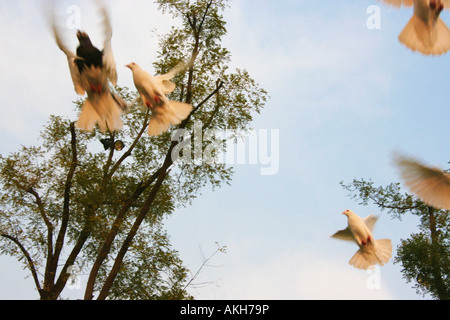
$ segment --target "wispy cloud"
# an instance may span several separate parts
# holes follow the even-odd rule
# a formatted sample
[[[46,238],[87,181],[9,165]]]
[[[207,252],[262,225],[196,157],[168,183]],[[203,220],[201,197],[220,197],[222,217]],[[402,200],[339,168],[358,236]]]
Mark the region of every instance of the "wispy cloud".
[[[371,299],[394,299],[394,295],[390,290],[388,280],[384,277],[382,268],[376,268],[368,271],[356,269],[348,265],[346,259],[334,256],[327,256],[318,251],[314,251],[314,247],[306,248],[300,244],[296,251],[287,250],[270,255],[270,259],[259,258],[255,260],[247,258],[255,255],[254,251],[256,247],[241,243],[230,246],[226,268],[217,268],[221,278],[202,289],[192,290],[197,299],[234,299],[243,300],[247,299],[266,300],[298,300],[317,299],[321,300],[336,299],[355,299],[360,300]],[[215,278],[210,274],[210,280]]]

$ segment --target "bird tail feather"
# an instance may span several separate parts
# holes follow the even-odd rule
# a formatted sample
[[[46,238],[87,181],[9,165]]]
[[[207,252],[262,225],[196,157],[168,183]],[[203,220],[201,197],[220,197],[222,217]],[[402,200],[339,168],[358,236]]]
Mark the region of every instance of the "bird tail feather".
[[[94,95],[87,98],[83,106],[77,122],[77,127],[81,129],[89,132],[93,130],[96,123],[98,123],[100,130],[103,132],[111,131],[111,132],[119,130],[122,128],[123,124],[121,117],[122,109],[119,105],[115,97],[109,92],[105,92],[99,95]]]
[[[359,269],[367,269],[371,266],[376,264],[383,265],[388,262],[391,257],[392,251],[392,245],[390,239],[383,239],[379,240],[375,240],[375,244],[370,243],[359,249],[354,255],[349,262],[349,264]]]
[[[436,42],[434,46],[434,54],[440,55],[450,50],[450,30],[444,22],[440,19],[438,19],[435,29],[436,29],[436,38],[437,36]]]
[[[76,121],[76,126],[80,129],[82,130],[91,132],[99,118],[99,116],[95,110],[90,100],[88,99],[87,98],[83,105],[77,123]]]
[[[170,101],[169,104],[171,111],[170,115],[172,116],[171,122],[176,125],[180,123],[188,117],[192,110],[192,106],[186,103],[178,102],[174,101]]]
[[[170,121],[163,115],[159,115],[152,117],[152,118],[149,123],[148,130],[148,134],[151,136],[156,136],[168,130],[170,126]]]
[[[161,113],[155,114],[150,121],[148,129],[148,134],[151,136],[156,136],[168,130],[171,125],[175,125],[179,124],[188,117],[192,110],[192,106],[188,104],[180,102],[172,101],[168,101],[164,106],[164,111]]]
[[[399,41],[412,50],[420,52],[427,55],[440,55],[450,50],[450,31],[443,21],[439,17],[434,27],[426,25],[420,18],[415,15],[413,15],[399,36]]]

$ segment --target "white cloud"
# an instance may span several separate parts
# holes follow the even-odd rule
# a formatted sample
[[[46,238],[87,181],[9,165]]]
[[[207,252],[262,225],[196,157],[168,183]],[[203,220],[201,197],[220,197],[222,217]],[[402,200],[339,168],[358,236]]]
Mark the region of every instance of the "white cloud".
[[[257,254],[258,250],[258,245],[256,241],[243,242],[228,247],[228,252],[221,258],[217,258],[224,266],[214,271],[204,270],[207,278],[213,282],[209,285],[191,292],[198,299],[275,300],[328,300],[332,299],[355,300],[395,299],[383,276],[383,267],[370,271],[356,269],[347,264],[351,256],[330,254],[329,248],[321,247],[305,247],[309,244],[302,240],[296,249],[287,249],[274,254],[267,252],[267,256]],[[215,271],[220,275],[215,278]]]
[[[252,17],[245,16],[242,11],[245,5],[240,2],[234,4],[226,16],[229,21],[228,28],[229,34],[224,43],[233,54],[233,65],[247,68],[254,78],[268,91],[272,98],[268,103],[276,111],[270,118],[283,115],[289,108],[290,120],[297,126],[299,119],[307,119],[308,125],[316,127],[334,118],[336,114],[343,111],[351,115],[373,119],[384,118],[390,115],[389,105],[382,102],[383,98],[389,93],[391,81],[389,66],[383,59],[391,54],[380,31],[369,30],[366,26],[366,18],[365,7],[356,6],[348,12],[337,12],[333,15],[320,7],[320,14],[311,14],[317,4],[304,4],[305,10],[299,10],[290,15],[277,16],[280,12],[271,7],[255,6]],[[339,5],[333,5],[333,9],[340,10]]]

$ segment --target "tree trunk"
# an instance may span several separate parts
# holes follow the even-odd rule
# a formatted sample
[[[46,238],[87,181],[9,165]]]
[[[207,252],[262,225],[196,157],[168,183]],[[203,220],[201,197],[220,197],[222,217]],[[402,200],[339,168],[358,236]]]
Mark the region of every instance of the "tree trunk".
[[[441,267],[441,261],[439,255],[438,249],[439,245],[438,233],[436,229],[436,222],[435,209],[431,207],[428,208],[429,214],[429,225],[431,236],[431,245],[430,256],[432,268],[432,273],[434,281],[434,285],[436,289],[436,292],[440,300],[446,300],[450,298],[448,295],[447,289],[444,282],[442,278]]]

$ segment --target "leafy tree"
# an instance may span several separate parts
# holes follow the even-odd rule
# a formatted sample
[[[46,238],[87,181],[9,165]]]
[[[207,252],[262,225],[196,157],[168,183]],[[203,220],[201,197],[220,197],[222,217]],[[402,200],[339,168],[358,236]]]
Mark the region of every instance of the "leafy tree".
[[[420,200],[409,194],[401,192],[400,183],[392,183],[385,187],[376,187],[372,181],[358,180],[354,179],[352,183],[348,184],[341,183],[342,187],[350,192],[352,198],[360,201],[360,205],[376,204],[382,211],[386,210],[392,217],[400,220],[405,214],[412,214],[420,217],[419,232],[411,234],[410,238],[401,240],[394,263],[401,263],[403,276],[408,283],[413,281],[417,294],[428,294],[437,299],[450,299],[450,226],[449,211],[439,210],[428,206]]]
[[[221,12],[226,8],[226,0],[169,1],[157,0],[158,8],[183,21],[180,28],[173,27],[169,33],[161,38],[158,58],[154,65],[156,74],[165,73],[180,63],[188,61],[188,68],[174,79],[178,87],[168,98],[193,104],[192,114],[176,128],[157,137],[149,137],[145,133],[151,114],[136,105],[125,112],[123,130],[102,135],[98,130],[88,133],[77,130],[71,120],[53,115],[41,135],[42,146],[24,148],[6,157],[0,156],[1,195],[0,210],[0,237],[1,253],[16,257],[30,271],[41,299],[58,299],[70,279],[70,268],[75,265],[88,277],[84,299],[192,299],[186,290],[188,272],[169,242],[169,237],[163,228],[163,218],[175,211],[177,207],[188,205],[208,185],[215,188],[231,181],[234,170],[217,161],[204,161],[200,163],[175,160],[190,149],[179,150],[180,140],[185,145],[191,143],[194,128],[205,134],[208,129],[226,129],[247,130],[255,112],[259,113],[266,100],[267,93],[243,70],[228,71],[230,53],[220,45],[226,32],[225,25]],[[126,88],[117,87],[113,90],[127,101],[134,101],[138,94]],[[119,152],[112,146],[105,151],[100,142],[124,141],[126,148]],[[74,103],[78,112],[83,102],[79,100]],[[209,147],[206,140],[201,145],[202,151]],[[216,147],[224,146],[223,138]]]

